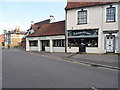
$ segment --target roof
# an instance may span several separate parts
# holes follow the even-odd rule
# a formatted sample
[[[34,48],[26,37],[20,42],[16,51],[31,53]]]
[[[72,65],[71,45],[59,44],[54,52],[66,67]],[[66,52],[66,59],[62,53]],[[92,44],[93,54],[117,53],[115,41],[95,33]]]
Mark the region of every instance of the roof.
[[[39,29],[37,28],[40,28],[42,24],[46,24],[50,23],[50,19],[45,20],[40,22],[34,23],[31,27],[32,29],[37,30]]]
[[[67,6],[65,8],[66,10],[78,8],[88,7],[93,6],[101,5],[110,4],[114,2],[67,2]],[[94,1],[95,1],[96,0],[94,0]]]
[[[44,36],[58,35],[65,35],[65,21],[66,20],[62,21],[46,24],[43,24],[39,29],[35,31],[35,33],[29,35],[26,37],[31,37]]]

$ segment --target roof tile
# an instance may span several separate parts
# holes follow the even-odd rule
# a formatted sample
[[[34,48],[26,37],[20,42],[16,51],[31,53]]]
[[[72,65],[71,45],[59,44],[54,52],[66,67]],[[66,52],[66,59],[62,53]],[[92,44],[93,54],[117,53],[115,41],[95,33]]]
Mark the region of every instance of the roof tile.
[[[29,35],[26,37],[31,37],[44,36],[58,35],[65,35],[65,20],[63,21],[57,22],[46,24],[42,24],[40,28],[35,31],[35,33]]]
[[[67,6],[65,8],[66,10],[71,9],[73,9],[78,8],[91,6],[102,5],[113,3],[114,2],[67,2]]]

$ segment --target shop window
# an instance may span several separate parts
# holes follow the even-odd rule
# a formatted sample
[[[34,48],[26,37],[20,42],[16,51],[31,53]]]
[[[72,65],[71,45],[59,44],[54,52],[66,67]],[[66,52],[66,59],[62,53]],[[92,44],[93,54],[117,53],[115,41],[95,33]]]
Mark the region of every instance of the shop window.
[[[98,47],[98,38],[95,38],[91,39],[87,39],[85,44],[87,45],[85,46],[92,47]]]
[[[112,7],[107,8],[106,11],[106,22],[115,22],[116,9],[117,8],[110,6]]]
[[[98,38],[93,38],[85,39],[87,38],[81,39],[76,39],[78,38],[75,39],[71,38],[73,39],[68,39],[68,46],[71,47],[78,47],[83,44],[87,47],[98,47]]]
[[[53,40],[53,47],[64,47],[65,45],[65,40],[61,39],[62,40]]]
[[[49,40],[46,40],[45,42],[45,46],[49,47],[50,45],[50,44]]]
[[[71,47],[78,47],[79,45],[79,39],[68,39],[68,46]]]
[[[32,46],[38,46],[38,41],[29,41],[31,47]]]

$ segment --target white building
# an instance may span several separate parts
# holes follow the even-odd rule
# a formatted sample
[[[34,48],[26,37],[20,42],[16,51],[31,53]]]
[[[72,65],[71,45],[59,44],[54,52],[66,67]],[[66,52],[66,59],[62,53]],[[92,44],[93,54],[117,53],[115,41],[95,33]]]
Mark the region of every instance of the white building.
[[[37,51],[41,52],[39,51],[55,52],[65,52],[65,21],[59,21],[61,22],[56,22],[45,24],[44,23],[39,27],[38,27],[39,25],[34,24],[32,29],[35,31],[33,33],[28,35],[26,38],[26,51]],[[34,26],[35,25],[37,26]]]
[[[109,2],[68,2],[66,8],[65,7],[66,13],[66,44],[67,52],[78,52],[95,53],[120,53],[120,3],[118,2],[113,2],[115,3]]]

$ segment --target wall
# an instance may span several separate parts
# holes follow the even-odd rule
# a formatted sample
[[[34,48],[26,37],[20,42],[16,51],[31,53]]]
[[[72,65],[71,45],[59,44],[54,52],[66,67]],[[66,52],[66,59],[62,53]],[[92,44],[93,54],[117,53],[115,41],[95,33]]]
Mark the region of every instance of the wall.
[[[45,51],[47,52],[50,52],[50,47],[45,47]]]
[[[22,38],[25,36],[22,34],[12,34],[11,39],[11,47],[18,46],[19,46],[22,40]]]
[[[60,35],[56,36],[51,36],[37,37],[27,37],[26,40],[26,51],[31,51],[29,50],[34,51],[41,51],[42,45],[41,44],[41,40],[54,40],[61,39],[65,39],[65,36],[63,35]],[[45,47],[45,51],[49,52],[53,51],[51,52],[65,52],[65,47],[53,47],[53,46],[50,42],[50,46],[52,46],[52,48],[50,47]],[[30,47],[28,43],[29,43],[30,40],[39,40],[38,45],[38,47]]]
[[[118,36],[118,53],[120,53],[120,2],[118,5],[118,10],[119,8],[118,13],[118,26],[119,24],[118,29],[119,27],[118,31],[119,29]]]
[[[106,8],[110,5],[105,5],[101,6],[95,6],[91,7],[87,8],[89,7],[83,8],[84,11],[84,9],[87,10],[88,17],[88,21],[87,19],[88,23],[87,24],[77,25],[77,17],[76,19],[77,15],[77,12],[81,10],[81,9],[77,9],[67,10],[67,30],[72,30],[72,26],[74,30],[77,29],[85,29],[86,27],[86,29],[101,28],[102,22],[103,24],[103,29],[106,30],[106,29],[109,30],[107,29],[112,30],[110,29],[114,30],[118,30],[118,22],[112,23],[106,23],[106,18],[105,20],[106,13],[105,15]],[[113,6],[118,7],[117,5],[113,4]],[[118,14],[117,12],[116,17]]]
[[[65,52],[65,47],[53,47],[53,52]]]
[[[104,53],[105,44],[104,41],[105,43],[104,35],[103,31],[112,30],[120,30],[118,27],[118,17],[119,17],[118,14],[118,5],[114,3],[113,6],[117,7],[116,20],[116,22],[108,23],[106,23],[106,8],[111,5],[106,5],[96,6],[83,8],[83,10],[87,10],[87,24],[83,24],[79,25],[77,23],[77,12],[81,10],[80,8],[78,9],[67,10],[67,18],[66,23],[67,21],[67,27],[66,25],[67,30],[73,30],[88,29],[97,29],[97,28],[99,29],[98,42],[98,46],[97,51],[100,53]],[[78,50],[76,48],[72,48],[72,50],[68,48],[67,47],[67,51],[69,52],[71,52],[69,51],[74,52]],[[67,38],[68,40],[68,37]]]
[[[69,47],[71,48],[67,47],[67,53],[74,53],[79,52],[79,47]]]
[[[30,47],[30,51],[38,51],[38,47]]]
[[[100,53],[99,49],[96,47],[86,47],[86,52],[89,53]]]

